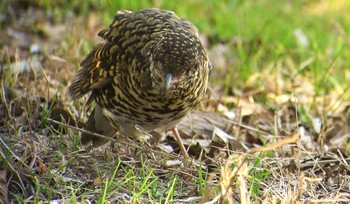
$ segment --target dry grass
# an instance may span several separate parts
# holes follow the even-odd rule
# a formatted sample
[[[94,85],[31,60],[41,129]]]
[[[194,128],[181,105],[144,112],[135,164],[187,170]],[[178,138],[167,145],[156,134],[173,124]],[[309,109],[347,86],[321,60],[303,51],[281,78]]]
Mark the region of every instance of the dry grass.
[[[340,53],[338,57],[331,54],[308,56],[302,51],[284,52],[281,44],[278,57],[272,59],[262,54],[271,52],[271,46],[261,45],[259,39],[243,39],[215,40],[218,36],[203,36],[208,42],[208,47],[214,66],[210,87],[200,107],[179,125],[186,146],[192,144],[188,151],[192,158],[187,160],[180,156],[177,149],[167,152],[168,147],[176,147],[176,142],[169,136],[157,147],[138,141],[134,141],[119,135],[107,145],[98,149],[86,149],[81,146],[79,136],[88,112],[83,101],[72,102],[66,101],[66,88],[78,68],[79,62],[97,41],[96,34],[105,24],[94,9],[87,14],[69,16],[58,22],[52,20],[46,7],[40,4],[35,6],[29,4],[22,8],[15,2],[6,6],[4,12],[14,19],[2,26],[0,44],[0,188],[0,199],[15,203],[35,203],[53,201],[64,203],[115,203],[317,203],[350,203],[349,144],[350,133],[349,114],[349,84],[341,82],[337,79],[350,79],[348,62]],[[234,74],[237,66],[253,68],[241,78]],[[308,3],[305,7],[316,16],[323,12]],[[312,70],[326,60],[328,65],[318,67],[326,72]],[[22,10],[15,19],[10,9]],[[344,68],[342,72],[345,76],[338,76],[337,67]],[[346,33],[347,28],[336,28]],[[256,66],[262,66],[257,71]]]

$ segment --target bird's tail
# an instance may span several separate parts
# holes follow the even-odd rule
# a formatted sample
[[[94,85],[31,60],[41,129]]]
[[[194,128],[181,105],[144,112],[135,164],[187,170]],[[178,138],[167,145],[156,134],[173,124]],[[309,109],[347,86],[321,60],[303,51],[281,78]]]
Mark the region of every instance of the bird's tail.
[[[110,137],[113,137],[116,132],[116,130],[112,127],[107,119],[103,114],[100,107],[96,104],[96,105],[89,118],[86,124],[85,129],[86,130],[95,133]],[[83,132],[81,136],[81,141],[84,146],[89,145],[92,143],[92,146],[97,147],[102,145],[108,142],[108,139],[105,139],[101,137],[95,136],[92,134],[87,133]]]

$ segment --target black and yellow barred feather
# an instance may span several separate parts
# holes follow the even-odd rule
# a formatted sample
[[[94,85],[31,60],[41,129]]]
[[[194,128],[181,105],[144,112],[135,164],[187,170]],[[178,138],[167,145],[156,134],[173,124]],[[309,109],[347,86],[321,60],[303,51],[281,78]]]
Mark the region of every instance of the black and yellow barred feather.
[[[139,125],[145,132],[161,132],[172,128],[199,103],[207,87],[208,75],[211,66],[204,47],[199,38],[197,29],[189,21],[177,17],[174,12],[156,9],[146,9],[135,12],[127,11],[118,12],[113,22],[108,29],[103,30],[97,34],[105,40],[96,46],[81,63],[81,68],[68,89],[71,99],[77,99],[90,92],[95,102],[95,109],[87,124],[86,129],[92,131],[112,135],[113,129],[129,136],[138,137],[141,133],[134,126]],[[87,134],[82,134],[83,144],[92,141],[94,145],[99,145],[105,141]],[[107,127],[110,123],[114,128]]]

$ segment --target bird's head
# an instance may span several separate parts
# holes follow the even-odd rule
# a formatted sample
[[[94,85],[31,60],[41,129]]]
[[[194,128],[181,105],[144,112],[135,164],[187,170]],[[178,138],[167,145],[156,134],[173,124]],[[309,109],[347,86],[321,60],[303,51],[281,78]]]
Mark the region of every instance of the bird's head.
[[[162,95],[166,95],[169,93],[174,93],[170,90],[178,89],[181,87],[186,87],[186,83],[192,79],[190,78],[198,78],[201,73],[201,68],[205,68],[205,66],[207,59],[203,45],[196,36],[186,35],[186,33],[177,32],[179,33],[165,34],[156,44],[154,48],[151,61],[152,61],[151,79],[153,76],[153,81],[159,89]]]

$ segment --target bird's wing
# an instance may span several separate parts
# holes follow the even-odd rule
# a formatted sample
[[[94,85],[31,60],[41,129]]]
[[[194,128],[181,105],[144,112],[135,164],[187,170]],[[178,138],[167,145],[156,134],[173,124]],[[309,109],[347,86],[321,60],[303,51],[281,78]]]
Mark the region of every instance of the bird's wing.
[[[94,89],[98,89],[102,88],[107,85],[112,81],[114,77],[117,77],[121,70],[120,71],[123,61],[123,55],[125,52],[125,50],[122,46],[123,39],[125,42],[125,34],[120,32],[125,26],[126,20],[131,12],[118,12],[115,18],[115,21],[111,24],[109,28],[101,31],[97,34],[105,40],[98,44],[87,56],[80,64],[81,68],[72,82],[68,89],[69,97],[74,100],[79,98],[83,96]]]
[[[81,68],[72,82],[68,89],[71,99],[77,99],[81,97],[94,89],[104,88],[103,87],[111,82],[113,78],[118,74],[118,69],[119,63],[117,58],[120,53],[120,49],[118,45],[110,41],[105,39],[106,40],[98,44],[96,48],[92,50],[84,60],[80,63]],[[107,29],[100,32],[99,34],[101,37],[101,33],[106,32],[111,29]]]

